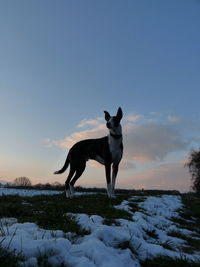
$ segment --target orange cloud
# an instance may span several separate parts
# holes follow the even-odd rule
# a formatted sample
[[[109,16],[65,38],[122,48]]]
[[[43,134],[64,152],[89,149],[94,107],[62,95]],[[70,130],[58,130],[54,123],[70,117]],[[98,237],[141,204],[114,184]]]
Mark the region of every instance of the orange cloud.
[[[152,169],[147,170],[135,173],[128,174],[130,175],[124,179],[119,179],[118,182],[119,187],[124,187],[138,189],[144,188],[145,189],[153,189],[178,190],[182,192],[186,192],[190,190],[191,184],[191,179],[187,169],[184,166],[185,159],[180,160],[180,161],[173,163],[162,164],[159,166]]]
[[[175,116],[174,117],[172,116],[168,116],[168,118],[167,118],[169,122],[175,123],[180,121],[180,118]]]
[[[149,157],[141,156],[134,156],[132,157],[133,161],[140,162],[146,162],[151,161]]]
[[[81,128],[87,126],[93,126],[97,127],[102,123],[103,119],[104,118],[99,118],[95,119],[88,119],[90,120],[86,119],[84,119],[76,126],[79,128]]]
[[[183,141],[178,131],[173,128],[173,127],[169,125],[159,124],[125,124],[124,127],[124,143],[125,151],[124,155],[126,159],[137,161],[139,162],[163,160],[169,153],[183,150],[187,147],[187,143]]]

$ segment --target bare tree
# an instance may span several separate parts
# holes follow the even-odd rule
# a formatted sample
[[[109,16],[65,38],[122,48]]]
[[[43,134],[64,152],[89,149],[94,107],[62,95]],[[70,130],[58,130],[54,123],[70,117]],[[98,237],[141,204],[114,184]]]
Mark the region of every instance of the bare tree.
[[[192,181],[193,183],[192,187],[195,192],[199,194],[200,194],[200,149],[198,150],[194,150],[190,153],[189,158],[188,164],[187,162],[186,165],[189,169],[189,171],[192,177]]]
[[[29,178],[25,177],[19,177],[14,180],[14,184],[18,186],[23,186],[24,187],[31,186],[31,182]]]

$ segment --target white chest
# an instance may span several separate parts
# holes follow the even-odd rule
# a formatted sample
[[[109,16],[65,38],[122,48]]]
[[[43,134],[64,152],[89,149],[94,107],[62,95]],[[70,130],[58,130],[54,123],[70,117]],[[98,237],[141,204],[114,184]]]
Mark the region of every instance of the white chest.
[[[112,161],[117,163],[118,162],[121,160],[122,156],[122,151],[121,144],[122,140],[120,139],[116,139],[110,136],[109,136],[108,140],[109,144],[109,149],[112,157]]]

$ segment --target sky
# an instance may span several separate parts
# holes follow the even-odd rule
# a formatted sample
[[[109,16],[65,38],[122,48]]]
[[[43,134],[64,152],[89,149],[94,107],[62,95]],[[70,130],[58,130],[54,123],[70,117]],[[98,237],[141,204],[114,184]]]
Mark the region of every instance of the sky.
[[[190,152],[199,147],[200,118],[199,109],[200,89],[200,55],[199,51],[200,41],[200,2],[196,0],[171,0],[167,1],[153,0],[104,0],[100,1],[88,0],[57,0],[28,1],[0,0],[0,139],[0,180],[13,181],[16,177],[25,176],[31,179],[32,183],[52,183],[56,181],[64,184],[68,171],[58,177],[52,174],[63,166],[69,148],[77,141],[88,138],[97,138],[108,134],[105,124],[103,111],[107,110],[111,115],[115,115],[118,107],[122,107],[124,116],[122,120],[124,147],[124,155],[121,163],[116,186],[120,188],[139,189],[176,189],[182,191],[190,190],[191,182],[189,172],[184,166]],[[103,165],[90,161],[86,170],[76,185],[105,187],[105,177]]]

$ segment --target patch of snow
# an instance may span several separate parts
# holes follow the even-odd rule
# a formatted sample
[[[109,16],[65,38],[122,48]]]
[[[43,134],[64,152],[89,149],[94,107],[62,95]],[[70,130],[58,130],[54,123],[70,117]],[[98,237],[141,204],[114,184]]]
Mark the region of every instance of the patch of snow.
[[[139,203],[139,207],[143,208],[145,211],[152,215],[161,216],[165,218],[180,217],[177,211],[183,207],[180,196],[168,195],[164,195],[161,197],[153,197],[151,196],[146,199],[146,201]]]
[[[31,190],[33,189],[29,190],[23,189],[7,188],[0,188],[0,196],[5,195],[14,195],[25,196],[29,196],[31,197],[37,195],[51,195],[58,194],[62,193],[60,191],[52,190]]]
[[[63,264],[67,266],[80,267],[124,267],[128,266],[135,267],[140,267],[140,261],[148,258],[152,258],[160,255],[164,255],[172,257],[184,257],[191,260],[200,259],[200,253],[187,254],[179,252],[179,247],[185,244],[185,240],[167,235],[170,230],[176,231],[178,227],[170,220],[174,217],[179,217],[178,210],[182,208],[181,198],[178,196],[163,196],[161,197],[149,197],[141,199],[141,203],[137,203],[141,210],[136,212],[132,212],[130,204],[134,202],[134,198],[122,202],[117,208],[122,208],[132,214],[132,220],[120,219],[115,220],[117,224],[109,225],[105,225],[102,217],[97,215],[77,214],[71,214],[76,220],[79,225],[90,232],[90,234],[74,239],[72,233],[65,233],[59,230],[55,231],[45,230],[40,228],[34,223],[17,223],[16,219],[12,218],[4,218],[0,219],[0,229],[4,229],[0,233],[0,244],[11,251],[15,250],[17,254],[21,252],[25,259],[21,266],[38,266],[38,258],[42,257],[46,257],[49,265],[54,266],[59,266]],[[172,248],[167,250],[163,244],[169,244]],[[190,234],[179,227],[179,230],[185,233]]]
[[[180,253],[180,247],[185,245],[186,241],[182,239],[168,235],[168,231],[172,228],[184,234],[195,234],[194,232],[177,227],[170,219],[174,217],[179,217],[178,211],[183,207],[180,196],[175,196],[165,195],[161,197],[149,197],[137,204],[145,212],[132,212],[129,203],[137,199],[134,197],[124,201],[116,207],[127,211],[132,214],[132,220],[117,219],[118,226],[111,226],[95,224],[95,222],[91,222],[90,216],[81,214],[74,215],[77,221],[83,228],[91,231],[92,232],[87,238],[94,237],[104,242],[107,246],[118,247],[125,242],[127,243],[130,249],[137,252],[135,262],[138,263],[137,259],[142,260],[160,255],[181,258],[179,257],[184,257],[190,260],[200,259],[200,253],[195,253],[190,255],[185,253]],[[164,247],[168,245],[170,249]],[[82,219],[84,215],[84,221]]]
[[[115,208],[116,208],[127,211],[128,212],[132,214],[133,214],[131,211],[131,209],[129,205],[129,201],[127,200],[123,200],[125,201],[121,201],[123,202],[119,205],[115,206]]]
[[[6,188],[0,188],[0,196],[5,195],[13,195],[26,196],[30,197],[38,195],[51,195],[60,194],[64,191],[50,190],[44,190],[24,189]],[[77,192],[76,195],[95,194],[92,192]]]

